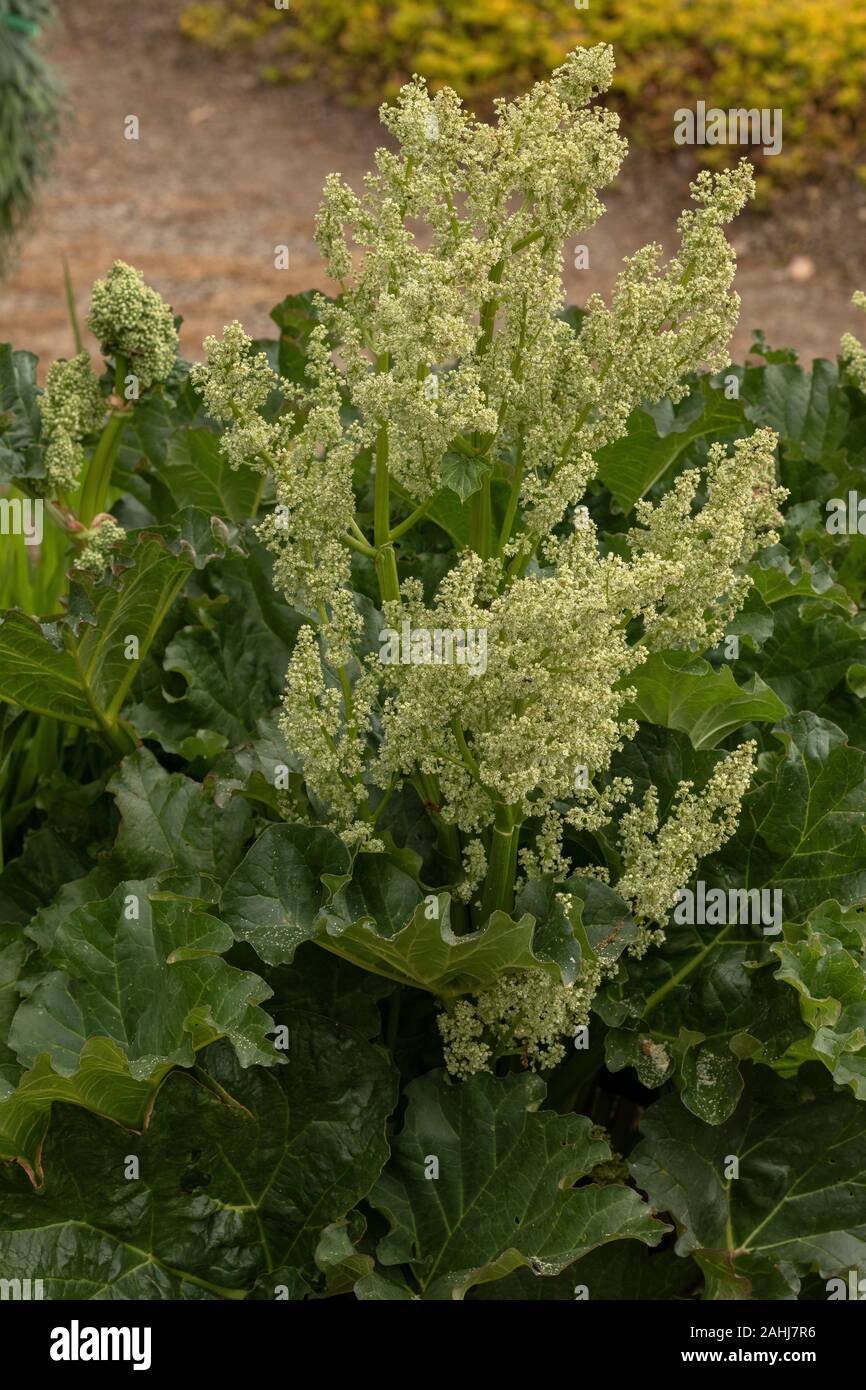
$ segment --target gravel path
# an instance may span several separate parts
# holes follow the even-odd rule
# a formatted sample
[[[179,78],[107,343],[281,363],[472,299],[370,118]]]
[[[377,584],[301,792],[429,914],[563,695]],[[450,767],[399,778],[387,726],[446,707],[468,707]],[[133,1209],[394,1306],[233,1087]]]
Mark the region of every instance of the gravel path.
[[[148,5],[122,6],[115,0],[74,0],[50,36],[49,53],[66,80],[72,111],[58,161],[10,275],[0,289],[0,336],[49,358],[73,351],[62,293],[62,257],[68,257],[82,312],[90,284],[117,256],[139,266],[184,318],[183,347],[188,357],[199,357],[202,338],[236,316],[253,335],[269,333],[268,309],[288,292],[316,286],[327,288],[311,232],[323,178],[333,168],[357,185],[380,138],[376,115],[338,106],[319,85],[274,87],[260,84],[246,63],[220,60],[185,43],[175,27],[182,0],[149,0]],[[762,326],[773,345],[795,345],[805,356],[834,354],[841,332],[857,327],[857,313],[849,307],[851,290],[866,283],[866,189],[834,198],[803,188],[783,199],[772,217],[749,216],[733,233],[740,257],[737,286],[744,302],[734,355],[746,352],[752,327]],[[569,297],[580,303],[591,290],[607,290],[623,255],[650,239],[672,249],[675,217],[687,198],[688,166],[677,156],[660,164],[633,153],[614,189],[605,196],[610,211],[586,238],[591,268],[568,274]],[[289,246],[289,269],[274,268],[274,247]],[[124,120],[138,116],[139,140],[124,139]]]

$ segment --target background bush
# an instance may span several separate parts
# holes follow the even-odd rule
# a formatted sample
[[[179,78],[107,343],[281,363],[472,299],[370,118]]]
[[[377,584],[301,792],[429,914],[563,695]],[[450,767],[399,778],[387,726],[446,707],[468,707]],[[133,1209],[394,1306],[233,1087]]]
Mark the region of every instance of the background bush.
[[[565,0],[405,0],[381,5],[370,0],[292,0],[291,10],[277,10],[266,0],[193,0],[184,13],[181,26],[190,37],[223,49],[252,44],[263,49],[267,77],[323,78],[347,101],[375,104],[393,95],[415,70],[436,86],[447,84],[478,105],[503,92],[511,96],[555,66],[576,43],[612,42],[618,69],[613,91],[620,110],[632,112],[632,133],[658,151],[672,149],[673,110],[701,99],[721,107],[783,107],[784,148],[764,166],[773,179],[795,178],[851,165],[866,177],[866,152],[861,115],[866,97],[866,6],[838,4],[838,0],[746,0],[673,0],[661,7],[638,0],[592,0],[588,10],[576,10]],[[702,163],[725,162],[731,153],[723,147],[703,147]]]
[[[59,96],[53,78],[43,63],[36,44],[42,27],[54,18],[53,0],[0,0],[0,260],[5,252],[1,242],[19,228],[31,209],[38,180],[47,172],[51,148],[57,135]]]

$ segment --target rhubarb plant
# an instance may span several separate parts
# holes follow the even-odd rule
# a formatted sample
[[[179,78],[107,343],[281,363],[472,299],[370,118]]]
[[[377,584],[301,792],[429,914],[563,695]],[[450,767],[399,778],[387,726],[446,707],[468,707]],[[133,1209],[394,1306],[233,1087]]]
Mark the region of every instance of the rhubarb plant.
[[[41,393],[29,354],[0,355],[0,460],[19,497],[48,503],[58,540],[29,547],[46,606],[13,574],[0,630],[4,867],[0,892],[0,1266],[61,1298],[358,1299],[548,1298],[811,1297],[866,1258],[864,1009],[866,978],[864,555],[858,505],[866,414],[861,343],[847,334],[838,362],[801,363],[757,334],[746,364],[732,365],[727,344],[739,310],[727,226],[753,191],[748,164],[696,179],[672,256],[649,245],[627,260],[609,297],[566,308],[560,280],[564,250],[596,222],[626,149],[614,117],[597,102],[613,72],[609,49],[576,50],[559,70],[483,124],[415,78],[381,115],[391,139],[359,192],[328,178],[316,235],[335,293],[290,295],[271,314],[279,335],[252,341],[237,320],[206,342],[200,364],[177,359],[175,319],[137,272],[119,262],[94,291],[89,323],[108,365],[100,378],[86,353],[48,368]],[[824,1159],[829,1132],[845,1136],[842,1167]],[[818,1168],[822,1198],[802,1200],[804,1178]]]

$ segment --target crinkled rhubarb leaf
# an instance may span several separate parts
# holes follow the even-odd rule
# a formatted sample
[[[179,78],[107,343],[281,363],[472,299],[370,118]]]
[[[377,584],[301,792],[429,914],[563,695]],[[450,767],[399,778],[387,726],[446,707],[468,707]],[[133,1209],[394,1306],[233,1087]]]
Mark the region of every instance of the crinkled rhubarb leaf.
[[[734,439],[745,433],[743,407],[739,401],[726,399],[723,391],[713,389],[709,377],[702,377],[682,403],[673,406],[669,399],[637,409],[629,417],[627,432],[622,438],[598,450],[598,475],[610,490],[622,510],[626,512],[685,457],[695,442],[709,443]]]
[[[180,872],[202,873],[223,879],[239,862],[250,823],[250,812],[242,801],[232,801],[227,808],[219,808],[207,787],[179,773],[167,773],[148,749],[140,748],[124,760],[107,788],[114,794],[121,819],[114,854],[126,877],[145,877],[171,868]]]
[[[32,993],[18,1007],[7,1038],[21,1065],[30,1066],[45,1052],[60,1075],[74,1076],[85,1040],[96,1036],[113,1040],[126,1057],[130,1073],[134,1080],[147,1080],[161,1065],[193,1065],[196,1049],[222,1036],[230,1038],[243,1065],[272,1065],[278,1060],[267,1034],[273,1022],[258,1006],[272,991],[260,977],[236,969],[221,958],[233,943],[229,929],[194,900],[173,896],[153,880],[129,880],[118,885],[108,898],[79,908],[57,930],[48,959],[56,968],[39,979]]]
[[[705,661],[683,652],[652,653],[647,661],[628,677],[628,685],[636,691],[636,698],[625,707],[624,713],[640,720],[685,732],[696,749],[713,749],[732,732],[751,722],[778,722],[789,713],[788,707],[757,674],[743,687],[737,684],[728,666],[716,671]]]
[[[781,1091],[788,1104],[767,1105],[747,1093],[731,1118],[720,1127],[709,1126],[688,1112],[677,1097],[668,1095],[648,1108],[640,1125],[644,1137],[629,1164],[636,1182],[659,1212],[670,1212],[678,1225],[678,1253],[693,1255],[707,1279],[709,1296],[790,1298],[798,1289],[798,1274],[814,1265],[823,1279],[866,1266],[866,1108],[847,1095],[820,1097],[790,1085]]]
[[[738,832],[708,864],[715,880],[723,886],[765,887],[781,891],[784,918],[796,921],[829,897],[848,905],[866,895],[866,752],[847,743],[844,732],[834,724],[808,712],[789,717],[778,725],[777,735],[784,749],[759,770],[755,782],[743,801]]]
[[[304,1014],[290,1025],[287,1067],[242,1070],[230,1049],[219,1044],[205,1053],[196,1079],[176,1071],[163,1087],[144,1135],[129,1135],[79,1110],[64,1108],[56,1113],[45,1149],[45,1192],[35,1195],[23,1175],[0,1177],[0,1264],[7,1278],[42,1277],[47,1299],[241,1298],[257,1284],[258,1296],[285,1297],[286,1271],[293,1271],[291,1297],[302,1291],[301,1279],[319,1277],[314,1257],[322,1232],[345,1216],[372,1186],[388,1154],[384,1124],[396,1098],[395,1074],[384,1053],[347,1028]],[[137,1159],[137,1176],[130,1177],[130,1158]]]
[[[468,1294],[469,1300],[502,1301],[571,1301],[579,1300],[656,1301],[685,1297],[702,1283],[700,1272],[692,1260],[678,1256],[673,1250],[651,1250],[631,1239],[609,1243],[589,1253],[558,1275],[550,1277],[535,1275],[529,1267],[519,1268],[505,1279],[477,1286]]]
[[[859,1100],[866,1100],[866,912],[861,906],[845,910],[836,902],[825,903],[811,913],[806,924],[785,924],[784,939],[770,947],[780,964],[775,976],[796,990],[801,1015],[808,1029],[808,1045],[801,1045],[795,1054],[798,1060],[814,1058],[824,1063],[838,1085],[848,1085]]]
[[[553,1276],[594,1247],[627,1236],[655,1246],[667,1228],[655,1220],[636,1192],[622,1185],[572,1185],[611,1155],[607,1144],[595,1138],[587,1117],[538,1110],[546,1089],[539,1077],[512,1075],[497,1079],[484,1072],[459,1085],[450,1084],[441,1072],[410,1082],[405,1123],[392,1143],[392,1158],[369,1200],[388,1217],[392,1230],[377,1247],[382,1266],[409,1265],[418,1292],[425,1299],[460,1299],[475,1284],[504,1277],[523,1265]],[[436,1159],[439,1176],[425,1176]]]

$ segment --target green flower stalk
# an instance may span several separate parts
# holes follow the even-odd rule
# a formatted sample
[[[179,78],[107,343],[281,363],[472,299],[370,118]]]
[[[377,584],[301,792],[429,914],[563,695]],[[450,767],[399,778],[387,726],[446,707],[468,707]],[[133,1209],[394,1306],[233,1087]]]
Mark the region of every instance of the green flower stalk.
[[[398,149],[380,149],[360,194],[332,175],[326,183],[316,236],[340,298],[318,298],[304,384],[280,382],[236,324],[206,344],[208,363],[194,374],[209,410],[230,424],[221,446],[229,462],[272,470],[278,505],[259,530],[275,555],[275,581],[293,604],[319,617],[301,633],[289,668],[282,726],[317,810],[356,850],[381,851],[376,807],[395,788],[413,786],[437,829],[458,931],[513,910],[516,889],[534,878],[588,874],[615,887],[640,923],[635,955],[659,939],[677,890],[699,861],[731,836],[753,765],[749,744],[724,759],[699,799],[684,782],[664,823],[653,790],[636,806],[629,781],[611,774],[614,757],[635,734],[628,679],[653,650],[711,648],[747,597],[749,559],[775,536],[784,491],[775,484],[775,435],[764,429],[682,474],[661,502],[638,504],[635,524],[611,550],[590,520],[573,525],[602,448],[625,435],[629,414],[642,402],[684,398],[688,373],[724,367],[740,301],[731,289],[735,260],[724,230],[754,191],[750,164],[696,179],[671,260],[652,244],[626,260],[609,301],[591,295],[577,331],[563,315],[563,250],[604,212],[598,192],[616,176],[625,152],[616,116],[591,103],[612,80],[612,52],[604,46],[572,53],[561,68],[514,103],[497,102],[495,126],[474,120],[450,90],[431,97],[418,77],[380,114]],[[446,1015],[442,1034],[459,1075],[506,1051],[506,1034],[538,1063],[556,1056],[555,1038],[583,1019],[602,974],[587,962],[573,985],[508,977],[478,1000]],[[400,552],[444,510],[460,508],[462,537],[439,584],[406,575]],[[360,565],[379,587],[382,647],[371,653],[354,593]],[[620,820],[619,881],[606,862],[574,864],[573,845],[611,832]],[[260,413],[271,388],[282,391],[286,410],[273,422]],[[460,636],[462,660],[442,656],[442,633]],[[408,651],[386,634],[407,632]]]

